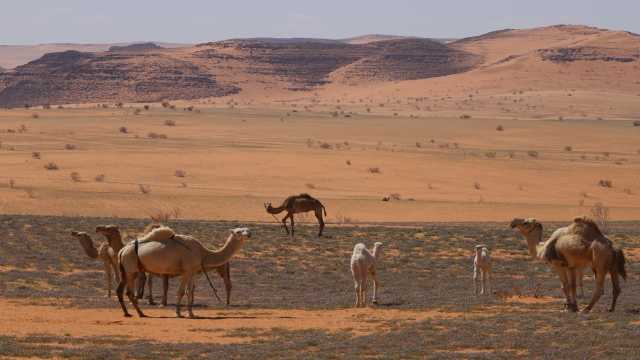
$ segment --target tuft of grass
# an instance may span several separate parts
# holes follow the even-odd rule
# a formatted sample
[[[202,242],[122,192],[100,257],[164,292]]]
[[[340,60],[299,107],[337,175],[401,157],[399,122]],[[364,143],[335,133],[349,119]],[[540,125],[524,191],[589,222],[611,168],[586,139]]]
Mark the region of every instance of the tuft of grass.
[[[533,158],[538,158],[539,156],[539,155],[538,151],[532,150],[531,150],[527,152],[528,156],[532,157]]]
[[[98,174],[100,175],[96,175],[94,179],[97,182],[104,182],[106,179],[106,175],[104,174]]]
[[[460,119],[471,119],[471,115],[466,114],[462,114],[461,116],[460,114]]]
[[[564,149],[565,150],[563,151],[570,152],[573,150],[572,146],[565,146]]]
[[[153,132],[149,132],[147,135],[148,138],[153,139],[168,139],[168,136],[165,134],[161,134]]]
[[[366,170],[370,173],[373,174],[381,174],[382,172],[380,168],[378,167],[370,167]]]
[[[504,131],[504,129],[502,125],[498,125],[496,128],[496,131]]]
[[[174,175],[177,177],[182,178],[186,177],[186,171],[180,169],[176,169]]]
[[[479,182],[474,182],[473,187],[475,188],[473,189],[480,190],[481,190],[481,186]]]
[[[127,127],[123,126],[122,125],[119,129],[119,132],[125,134],[129,133],[128,132],[128,131]]]
[[[151,191],[151,190],[150,186],[142,184],[138,184],[139,190],[142,194],[146,195],[150,193]]]
[[[167,126],[176,126],[176,122],[174,120],[168,119],[164,121],[164,125]]]
[[[32,152],[32,158],[35,159],[41,159],[41,153],[39,152]]]
[[[46,164],[45,163],[44,168],[47,170],[59,170],[59,169],[58,165],[53,162],[50,162]]]
[[[613,184],[611,180],[607,179],[602,179],[598,181],[598,185],[602,187],[608,188],[612,188],[613,186]]]
[[[81,180],[80,174],[77,172],[71,172],[70,175],[71,180],[74,182],[80,182]]]
[[[76,145],[72,144],[65,144],[64,148],[66,149],[64,150],[75,150],[77,148]]]
[[[311,189],[316,189],[316,186],[314,184],[310,183],[307,183],[305,184],[306,188]]]

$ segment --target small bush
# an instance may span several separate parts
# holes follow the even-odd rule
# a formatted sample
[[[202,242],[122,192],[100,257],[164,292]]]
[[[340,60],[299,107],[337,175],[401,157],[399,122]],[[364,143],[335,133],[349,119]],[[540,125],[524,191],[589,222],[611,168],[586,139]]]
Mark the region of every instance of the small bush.
[[[39,118],[39,114],[37,113],[33,113],[32,116],[32,118],[37,119]]]
[[[151,191],[150,187],[147,185],[142,184],[138,184],[139,190],[142,194],[149,194]]]
[[[159,134],[154,132],[149,132],[147,135],[148,138],[153,139],[166,139],[168,138],[167,135],[163,134]]]
[[[633,193],[631,189],[630,188],[626,188],[622,191],[626,194],[629,195],[633,195]]]
[[[397,201],[401,200],[401,195],[398,193],[393,193],[389,195],[389,197],[391,200],[395,200]]]
[[[319,147],[323,149],[331,149],[333,148],[332,145],[326,142],[321,142],[323,143],[320,143]]]
[[[64,150],[75,150],[76,148],[76,146],[72,144],[65,144],[64,148],[66,149]]]
[[[378,167],[369,167],[368,170],[369,173],[374,174],[379,174],[381,173],[381,169]]]
[[[72,172],[71,174],[70,172],[70,177],[73,182],[80,182],[81,180],[80,174],[77,172]]]
[[[144,109],[147,110],[151,109],[150,108],[150,106],[148,105],[144,105]]]
[[[474,185],[473,185],[476,190],[480,190],[481,188],[480,184],[478,182],[474,182]]]
[[[11,189],[15,188],[15,183],[14,179],[9,179],[9,180],[8,184]]]
[[[106,175],[104,174],[98,174],[100,175],[96,175],[94,179],[97,182],[104,182],[106,178]]]
[[[613,187],[612,182],[611,180],[606,179],[602,179],[598,181],[598,185],[602,187],[611,188]]]
[[[174,120],[168,119],[169,120],[165,120],[164,123],[165,126],[176,126],[176,122]]]
[[[531,150],[527,152],[528,156],[535,158],[538,158],[539,157],[539,153],[537,151]]]
[[[496,152],[486,152],[485,155],[488,158],[495,158],[496,156]]]
[[[58,170],[59,168],[56,163],[50,162],[46,164],[45,163],[44,168],[47,170]]]
[[[504,131],[504,129],[502,125],[498,125],[496,128],[497,131]]]
[[[164,100],[161,104],[163,108],[168,108],[172,105],[169,102],[165,101]]]
[[[141,109],[135,109],[134,111],[134,115],[139,115],[141,113]]]
[[[471,116],[467,114],[464,114],[460,116],[460,119],[470,119],[471,117]]]
[[[128,131],[127,127],[123,126],[122,125],[119,129],[119,132],[125,134],[129,133],[128,132]]]
[[[597,223],[601,231],[606,234],[608,232],[609,218],[609,208],[600,202],[596,202],[590,210],[591,216]]]
[[[573,150],[572,147],[573,146],[565,146],[564,149],[566,152],[571,152]]]
[[[633,122],[633,126],[636,127],[640,127],[640,120],[637,120]]]
[[[175,170],[175,174],[173,174],[177,177],[182,178],[186,177],[186,171],[178,169],[179,170]]]
[[[35,159],[41,159],[41,153],[39,152],[32,152],[32,158]]]
[[[351,166],[352,164],[353,163],[349,160],[346,160],[346,165]]]

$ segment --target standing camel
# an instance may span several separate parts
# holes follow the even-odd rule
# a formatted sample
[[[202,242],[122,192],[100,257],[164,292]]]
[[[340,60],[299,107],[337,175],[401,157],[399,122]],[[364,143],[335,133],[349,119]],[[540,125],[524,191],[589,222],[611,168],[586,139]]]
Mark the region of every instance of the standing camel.
[[[154,230],[142,238],[126,245],[118,254],[121,276],[121,280],[117,290],[118,299],[126,317],[130,317],[123,299],[123,294],[126,287],[128,297],[140,317],[145,316],[140,309],[133,293],[135,281],[137,274],[143,271],[161,275],[174,276],[181,276],[181,282],[177,293],[176,308],[177,317],[182,317],[180,310],[182,298],[188,291],[188,299],[187,304],[189,317],[194,318],[192,310],[194,290],[194,277],[201,271],[205,272],[210,269],[224,265],[240,250],[246,240],[251,235],[249,228],[237,228],[230,230],[230,235],[222,248],[214,251],[208,249],[193,237],[175,234],[169,227],[161,227]]]
[[[576,217],[570,225],[556,230],[546,242],[542,242],[542,226],[533,219],[514,219],[511,224],[512,229],[517,227],[527,239],[530,254],[551,264],[560,277],[567,302],[567,306],[570,311],[578,311],[576,292],[576,269],[590,266],[594,272],[596,286],[590,302],[582,311],[586,313],[590,311],[604,293],[604,284],[607,273],[611,276],[613,292],[612,302],[609,311],[614,311],[617,299],[621,291],[618,275],[626,280],[625,257],[623,251],[614,247],[613,243],[602,233],[594,221],[586,217]]]
[[[474,267],[473,275],[474,285],[474,291],[477,296],[478,294],[478,275],[480,275],[481,289],[480,294],[483,295],[486,293],[491,293],[491,279],[492,261],[490,256],[488,247],[485,245],[475,245],[475,255],[473,263]]]
[[[72,231],[71,235],[79,241],[87,256],[93,259],[100,259],[103,263],[105,272],[107,287],[107,297],[111,297],[113,278],[114,273],[117,281],[119,281],[118,270],[116,258],[117,253],[114,250],[106,241],[102,243],[96,248],[90,235],[85,232]]]
[[[321,237],[325,224],[323,218],[323,211],[325,217],[327,216],[325,206],[317,199],[308,194],[304,193],[302,194],[290,196],[284,200],[281,206],[273,208],[271,203],[265,203],[265,208],[268,213],[273,214],[278,214],[284,211],[288,212],[282,220],[281,220],[288,235],[294,236],[294,214],[314,211],[316,217],[319,223],[319,231],[318,236]],[[291,224],[291,232],[290,234],[286,224],[287,218],[290,218]]]
[[[534,218],[529,218],[525,219],[519,218],[514,218],[511,223],[511,228],[517,228],[520,233],[526,238],[530,256],[534,260],[539,260],[544,261],[544,259],[540,258],[537,253],[536,247],[544,245],[542,241],[543,231],[543,225]],[[576,272],[577,286],[579,290],[579,294],[582,299],[584,296],[584,288],[583,284],[584,272],[584,268],[576,268]],[[563,287],[562,282],[560,287]],[[562,231],[561,229],[555,231]],[[564,294],[564,288],[562,288],[563,292]],[[533,274],[531,276],[533,279]]]
[[[377,305],[377,293],[378,283],[376,271],[376,263],[380,257],[383,244],[380,242],[376,242],[371,253],[366,248],[364,244],[360,243],[356,244],[353,251],[350,264],[355,287],[356,297],[355,307],[366,307],[366,299],[367,279],[368,275],[371,275],[373,280],[373,292],[372,303]]]

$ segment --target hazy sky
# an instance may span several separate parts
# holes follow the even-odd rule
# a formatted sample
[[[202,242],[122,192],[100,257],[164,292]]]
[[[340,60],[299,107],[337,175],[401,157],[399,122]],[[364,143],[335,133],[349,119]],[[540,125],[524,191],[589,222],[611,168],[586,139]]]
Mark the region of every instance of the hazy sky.
[[[257,0],[253,1],[231,0],[224,1],[206,0],[100,0],[5,0],[0,6],[0,44],[26,44],[56,42],[122,42],[147,40],[177,42],[201,42],[238,37],[254,37],[259,36],[340,38],[371,33],[409,35],[431,37],[462,37],[504,28],[523,28],[563,23],[572,24],[584,24],[640,33],[640,0],[464,0],[419,1],[415,0],[362,1],[358,0]]]

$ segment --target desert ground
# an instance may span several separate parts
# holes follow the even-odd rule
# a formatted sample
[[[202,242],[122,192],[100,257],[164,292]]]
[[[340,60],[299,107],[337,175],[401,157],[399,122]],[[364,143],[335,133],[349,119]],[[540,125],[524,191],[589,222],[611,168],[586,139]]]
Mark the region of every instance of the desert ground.
[[[611,225],[610,237],[627,251],[629,279],[625,282],[617,311],[609,314],[610,288],[590,315],[563,313],[557,277],[544,265],[530,262],[523,240],[503,223],[445,224],[441,223],[407,224],[401,227],[381,226],[330,226],[324,239],[315,238],[316,227],[302,226],[296,239],[287,238],[279,226],[252,224],[253,236],[232,263],[232,306],[227,308],[216,301],[203,277],[198,280],[195,312],[199,319],[177,319],[173,310],[176,282],[172,280],[168,308],[142,305],[150,318],[124,318],[115,298],[106,298],[103,274],[97,262],[86,257],[77,242],[68,235],[71,229],[90,231],[98,224],[115,223],[130,234],[138,232],[148,221],[131,219],[2,215],[0,221],[3,237],[0,273],[1,306],[0,357],[129,358],[195,358],[221,356],[227,358],[301,358],[342,358],[346,356],[381,358],[511,358],[515,356],[581,358],[601,357],[627,359],[638,356],[636,337],[639,327],[637,258],[640,253],[640,235],[637,222],[618,222]],[[386,244],[378,269],[380,282],[379,305],[363,309],[351,309],[354,296],[348,260],[354,243],[365,242],[370,246],[376,240]],[[474,296],[471,278],[472,248],[480,240],[491,247],[494,259],[494,295]],[[227,230],[243,222],[178,220],[169,222],[178,232],[193,234],[210,247],[220,246]],[[547,223],[546,237],[560,223]],[[590,275],[584,284],[590,295],[593,283]],[[212,280],[221,292],[221,281],[217,277]]]

